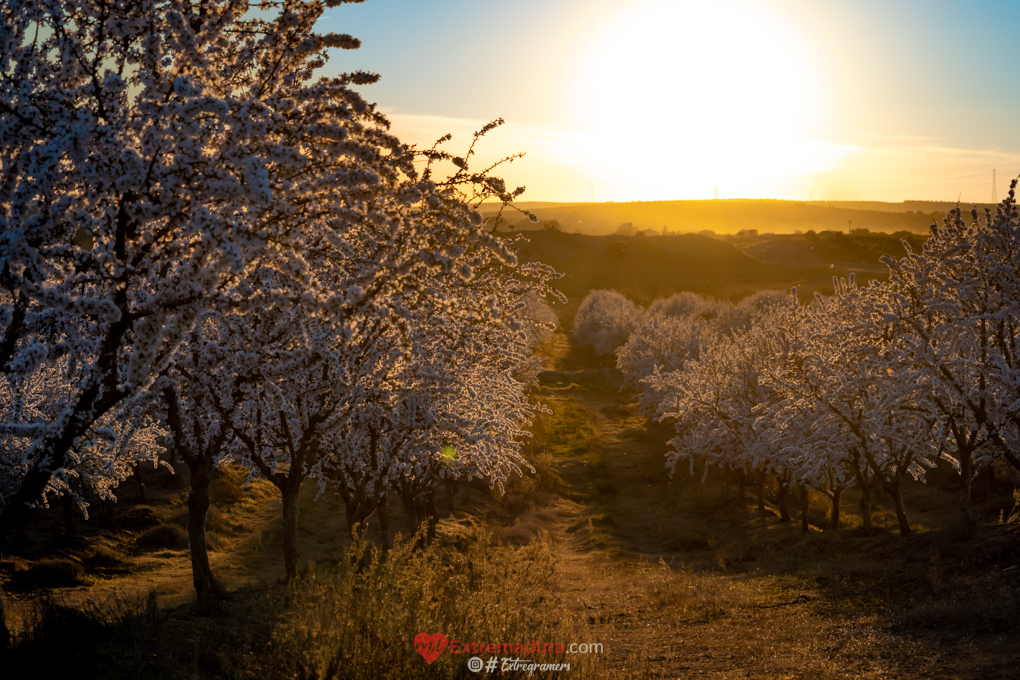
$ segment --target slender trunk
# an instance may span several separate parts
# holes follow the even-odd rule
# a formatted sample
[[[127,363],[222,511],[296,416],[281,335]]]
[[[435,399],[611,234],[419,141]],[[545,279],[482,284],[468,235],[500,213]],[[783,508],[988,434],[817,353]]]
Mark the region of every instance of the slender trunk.
[[[764,513],[765,509],[764,492],[766,473],[762,470],[757,470],[757,483],[756,487],[758,508],[759,512]]]
[[[831,528],[838,531],[840,523],[840,504],[841,488],[833,488],[830,497],[832,501],[831,520]]]
[[[297,579],[298,548],[297,543],[298,521],[298,486],[289,484],[285,484],[281,489],[283,500],[283,531],[284,555],[287,580],[292,581]]]
[[[419,512],[417,505],[413,496],[410,491],[403,491],[400,495],[402,505],[405,513],[408,519],[413,525],[416,532],[420,527],[422,519]]]
[[[901,536],[906,536],[910,534],[911,530],[906,515],[905,508],[899,483],[900,482],[896,481],[891,484],[885,485],[885,489],[893,499]]]
[[[777,477],[778,485],[777,502],[780,512],[780,522],[787,522],[791,521],[791,517],[789,513],[787,502],[789,489],[789,480],[784,476]]]
[[[969,525],[974,524],[974,518],[972,502],[972,489],[973,465],[972,452],[967,448],[961,447],[959,453],[960,470],[962,485],[960,499],[960,506],[961,516],[964,522]]]
[[[380,528],[382,535],[382,551],[384,556],[392,549],[392,529],[390,524],[387,504],[388,504],[387,494],[383,494],[378,501],[379,519]]]
[[[359,545],[361,551],[360,560],[354,565],[360,573],[369,566],[371,559],[371,553],[365,540],[369,524],[368,520],[374,509],[365,499],[363,489],[359,489],[357,494],[353,496],[344,495],[345,508],[349,534],[353,542]]]
[[[448,478],[445,482],[446,491],[449,509],[449,511],[452,515],[455,511],[454,502],[454,495],[453,480]]]
[[[430,543],[436,538],[436,528],[438,520],[438,509],[435,502],[434,489],[429,491],[427,499],[426,509],[428,526],[427,537]]]
[[[802,533],[809,533],[809,528],[808,512],[809,510],[809,492],[808,487],[802,484],[798,484],[800,496],[801,529]]]
[[[2,592],[0,592],[0,652],[8,651],[11,647],[11,642],[10,633],[6,623]]]
[[[860,503],[860,508],[863,527],[868,529],[872,528],[872,514],[870,494],[870,488],[862,487],[862,495]]]
[[[359,537],[364,537],[368,527],[368,520],[375,508],[365,500],[363,496],[360,494],[352,498],[345,495],[344,500],[349,534],[354,535],[356,531]]]
[[[139,499],[142,503],[146,501],[146,489],[142,473],[142,466],[140,463],[136,463],[135,468],[135,476],[138,484],[139,494]]]
[[[63,520],[64,524],[66,540],[70,542],[76,540],[76,533],[73,515],[73,497],[66,492],[62,498]]]
[[[20,552],[27,550],[28,546],[28,540],[24,532],[25,526],[27,525],[27,521],[19,526],[15,529],[14,540],[16,550]],[[30,515],[28,515],[29,519]]]
[[[212,479],[213,460],[205,455],[192,458],[193,464],[189,465],[190,473],[190,484],[188,502],[188,535],[194,585],[198,602],[198,609],[201,614],[215,614],[220,612],[220,602],[225,598],[226,592],[213,573],[209,560],[207,541],[207,521],[210,504],[210,487]]]
[[[111,504],[105,499],[100,503],[99,524],[100,526],[107,529],[111,528],[113,519],[112,515]]]
[[[735,471],[738,479],[738,505],[743,508],[746,504],[746,475],[743,466]]]

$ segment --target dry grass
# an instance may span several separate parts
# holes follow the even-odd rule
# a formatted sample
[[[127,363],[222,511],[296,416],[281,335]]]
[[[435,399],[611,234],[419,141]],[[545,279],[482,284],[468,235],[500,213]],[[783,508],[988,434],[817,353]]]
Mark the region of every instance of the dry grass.
[[[164,524],[145,531],[137,540],[138,549],[149,550],[181,550],[188,547],[188,535],[186,531],[176,524]]]
[[[228,606],[227,619],[201,619],[178,609],[162,613],[153,599],[130,606],[70,607],[45,600],[35,610],[31,626],[21,635],[6,668],[31,671],[41,677],[68,677],[77,668],[76,677],[127,678],[131,677],[162,678],[211,677],[240,678],[438,678],[470,676],[465,666],[468,655],[446,653],[429,666],[415,650],[413,640],[418,632],[445,633],[450,640],[495,642],[562,641],[572,639],[573,622],[554,594],[553,550],[547,536],[521,548],[494,544],[487,533],[477,525],[460,534],[458,540],[439,541],[424,549],[414,549],[419,540],[401,541],[386,559],[365,543],[353,542],[339,562],[311,566],[296,585],[261,586],[238,594]],[[63,655],[51,655],[49,651],[73,639]],[[563,655],[551,654],[541,660],[547,662],[564,660]],[[553,677],[539,672],[532,677]]]

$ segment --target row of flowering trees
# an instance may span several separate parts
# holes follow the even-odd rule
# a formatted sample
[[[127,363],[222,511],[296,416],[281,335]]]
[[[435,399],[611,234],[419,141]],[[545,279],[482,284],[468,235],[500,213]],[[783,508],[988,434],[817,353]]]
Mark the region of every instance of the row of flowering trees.
[[[527,328],[544,327],[529,311],[549,294],[550,268],[520,264],[505,243],[484,232],[475,206],[487,197],[510,203],[523,189],[509,192],[500,179],[468,169],[470,157],[408,147],[387,132],[388,122],[352,88],[377,80],[368,72],[316,78],[333,48],[356,48],[356,38],[313,31],[325,8],[344,0],[267,0],[250,7],[248,0],[9,1],[0,22],[0,488],[0,544],[48,499],[69,495],[86,511],[86,491],[109,498],[139,460],[158,462],[164,441],[190,469],[188,531],[200,608],[213,610],[224,593],[209,568],[205,530],[212,470],[225,462],[238,462],[279,488],[283,504],[286,569],[291,578],[297,570],[297,494],[303,482],[334,483],[343,496],[351,523],[362,521],[394,493],[418,519],[430,514],[434,486],[445,477],[486,478],[495,488],[526,465],[518,450],[533,411],[522,376],[529,348]]]
[[[958,208],[934,226],[923,250],[898,260],[887,257],[889,280],[858,287],[853,280],[834,280],[834,293],[802,306],[794,294],[761,293],[735,306],[708,302],[688,293],[658,302],[643,313],[633,308],[625,317],[631,329],[615,347],[619,365],[648,415],[675,423],[676,434],[667,463],[670,471],[685,463],[693,475],[695,458],[705,461],[705,474],[712,466],[735,472],[743,490],[746,477],[757,476],[759,505],[763,507],[762,488],[768,474],[777,481],[780,515],[787,521],[789,489],[799,486],[805,532],[807,489],[817,489],[832,501],[832,527],[839,527],[840,492],[855,484],[862,491],[861,510],[864,526],[871,526],[870,492],[878,488],[891,496],[901,533],[910,533],[902,491],[906,478],[922,479],[941,459],[952,465],[961,476],[961,512],[966,521],[973,522],[970,485],[979,468],[997,462],[1020,470],[1020,375],[1017,364],[1020,315],[1020,232],[1014,184],[1008,197],[995,211],[965,217]],[[594,344],[584,318],[574,329],[580,341]],[[580,311],[598,307],[612,294],[600,290]]]

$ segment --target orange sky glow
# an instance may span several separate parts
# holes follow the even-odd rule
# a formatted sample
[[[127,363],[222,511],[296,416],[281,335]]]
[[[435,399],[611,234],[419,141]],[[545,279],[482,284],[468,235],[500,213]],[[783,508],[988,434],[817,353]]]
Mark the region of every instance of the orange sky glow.
[[[353,66],[381,72],[382,84],[364,93],[390,115],[394,131],[407,141],[426,145],[450,131],[453,153],[469,143],[471,132],[496,116],[508,120],[479,147],[480,164],[520,151],[527,155],[501,172],[510,185],[527,185],[526,201],[614,201],[725,198],[776,198],[794,200],[991,200],[993,169],[997,169],[999,199],[1020,169],[1020,137],[1008,123],[1020,109],[1017,94],[1002,95],[1000,72],[1016,48],[978,41],[957,47],[944,41],[969,24],[993,31],[1013,9],[1008,3],[976,3],[970,10],[945,2],[876,3],[871,1],[818,3],[796,0],[635,0],[628,2],[557,0],[519,3],[516,20],[494,21],[481,10],[457,13],[474,6],[455,0],[436,3],[431,14],[415,17],[416,7],[401,0],[373,0],[355,9],[330,10],[324,28],[352,32],[365,44]],[[427,34],[433,20],[439,47],[423,42],[403,63],[400,50],[382,48],[401,35],[400,15]],[[374,33],[384,14],[396,33]],[[473,37],[442,42],[443,32]]]

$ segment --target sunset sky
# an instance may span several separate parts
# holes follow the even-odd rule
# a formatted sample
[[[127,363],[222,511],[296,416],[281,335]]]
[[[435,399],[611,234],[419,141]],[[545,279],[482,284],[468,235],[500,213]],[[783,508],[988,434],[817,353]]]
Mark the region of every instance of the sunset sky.
[[[475,129],[496,116],[507,120],[481,147],[482,161],[523,150],[528,155],[501,174],[513,185],[527,185],[526,201],[598,201],[694,199],[718,197],[808,200],[991,200],[993,168],[997,170],[999,199],[1020,170],[1020,40],[1020,3],[875,0],[715,0],[706,3],[677,0],[520,0],[510,3],[468,0],[372,0],[327,10],[320,29],[349,33],[363,40],[361,50],[336,54],[327,67],[332,71],[363,69],[382,74],[381,82],[362,91],[389,115],[395,132],[408,142],[430,143],[447,131],[455,135],[449,151],[461,152]]]

